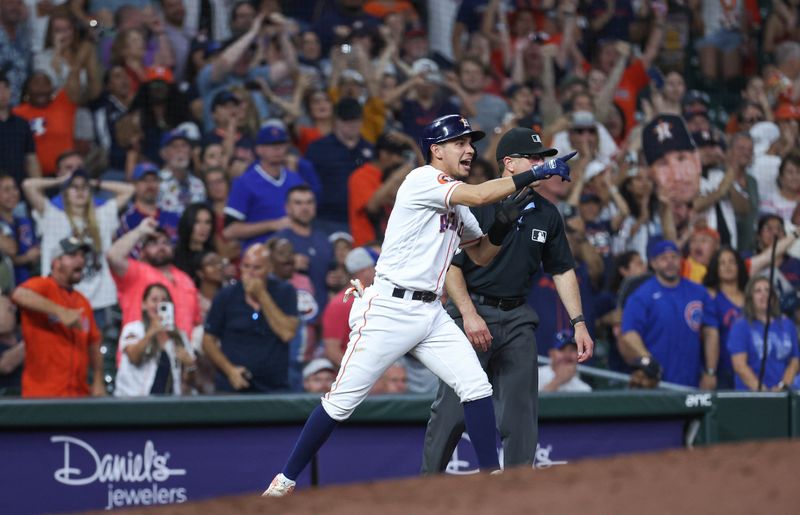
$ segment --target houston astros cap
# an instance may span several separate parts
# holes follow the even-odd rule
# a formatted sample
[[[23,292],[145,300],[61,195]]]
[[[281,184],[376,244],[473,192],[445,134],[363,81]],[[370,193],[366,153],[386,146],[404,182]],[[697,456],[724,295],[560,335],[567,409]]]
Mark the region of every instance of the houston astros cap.
[[[652,164],[670,151],[696,150],[696,146],[688,131],[682,118],[675,115],[659,115],[646,125],[642,133],[642,144],[647,163]]]
[[[522,127],[516,127],[511,129],[502,136],[497,146],[496,155],[496,160],[500,161],[505,157],[520,157],[536,155],[549,157],[558,154],[558,149],[545,147],[542,142],[541,136],[531,129]]]

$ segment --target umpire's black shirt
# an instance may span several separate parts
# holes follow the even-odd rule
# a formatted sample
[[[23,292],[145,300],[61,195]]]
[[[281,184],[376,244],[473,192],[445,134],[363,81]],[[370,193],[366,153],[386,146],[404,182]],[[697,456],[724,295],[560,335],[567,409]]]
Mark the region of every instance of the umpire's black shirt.
[[[463,250],[454,257],[452,264],[462,269],[470,293],[499,298],[526,297],[530,289],[532,278],[541,263],[545,272],[552,274],[559,274],[576,267],[567,241],[563,221],[557,207],[534,191],[533,200],[526,208],[515,226],[505,238],[499,254],[485,267],[481,267],[472,262]],[[471,209],[485,233],[494,222],[494,206],[484,206]]]

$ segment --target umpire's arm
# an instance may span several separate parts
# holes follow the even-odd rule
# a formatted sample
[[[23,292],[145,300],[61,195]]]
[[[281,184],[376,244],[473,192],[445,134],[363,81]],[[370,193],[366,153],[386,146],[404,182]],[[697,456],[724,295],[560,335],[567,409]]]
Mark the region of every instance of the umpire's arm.
[[[453,302],[458,309],[462,316],[464,324],[463,330],[470,342],[476,350],[485,351],[491,346],[492,337],[485,322],[478,313],[473,302],[469,295],[464,275],[460,267],[453,265],[449,269],[446,275],[446,280],[445,284],[448,296]]]
[[[582,314],[582,308],[578,283],[574,270],[570,268],[569,270],[558,274],[553,274],[553,278],[558,294],[568,313],[571,320]],[[594,344],[588,332],[585,320],[575,324],[574,329],[574,335],[577,346],[579,362],[584,362],[592,357]]]

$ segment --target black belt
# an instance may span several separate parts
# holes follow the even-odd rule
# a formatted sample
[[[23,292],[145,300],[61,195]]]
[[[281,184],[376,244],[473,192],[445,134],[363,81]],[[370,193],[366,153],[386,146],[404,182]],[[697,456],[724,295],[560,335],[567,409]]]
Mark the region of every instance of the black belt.
[[[470,297],[476,302],[480,304],[498,308],[502,310],[510,310],[520,306],[526,303],[526,297],[499,298],[475,294],[470,294]]]
[[[412,300],[421,300],[422,302],[429,303],[434,301],[438,299],[438,295],[433,292],[425,291],[413,291],[411,297]],[[405,298],[405,293],[410,290],[399,288],[394,288],[392,295],[394,297],[401,298]]]

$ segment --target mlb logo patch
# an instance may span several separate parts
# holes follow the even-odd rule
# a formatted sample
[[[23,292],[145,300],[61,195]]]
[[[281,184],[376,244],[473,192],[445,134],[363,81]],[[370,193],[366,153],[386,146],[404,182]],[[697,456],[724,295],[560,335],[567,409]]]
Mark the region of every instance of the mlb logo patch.
[[[542,230],[537,229],[533,229],[532,232],[532,240],[536,242],[543,243],[545,243],[547,238],[547,232]]]

